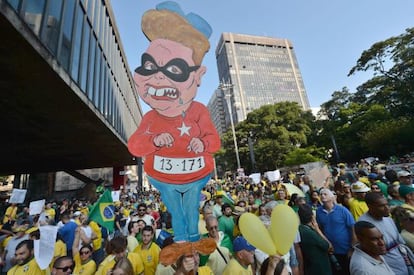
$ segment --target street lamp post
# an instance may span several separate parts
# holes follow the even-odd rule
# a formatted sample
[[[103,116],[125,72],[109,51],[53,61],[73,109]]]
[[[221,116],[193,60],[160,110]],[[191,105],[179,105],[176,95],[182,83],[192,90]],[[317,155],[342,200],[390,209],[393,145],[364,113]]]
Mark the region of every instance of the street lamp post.
[[[253,142],[253,132],[251,131],[249,131],[248,141],[250,156],[252,168],[252,172],[257,172],[256,165],[255,157],[254,153]]]
[[[238,170],[241,168],[239,155],[238,146],[235,130],[231,105],[231,89],[233,88],[233,84],[225,83],[220,83],[219,88],[223,91],[227,105],[227,106],[229,113],[231,126],[233,138],[235,149],[237,165]]]

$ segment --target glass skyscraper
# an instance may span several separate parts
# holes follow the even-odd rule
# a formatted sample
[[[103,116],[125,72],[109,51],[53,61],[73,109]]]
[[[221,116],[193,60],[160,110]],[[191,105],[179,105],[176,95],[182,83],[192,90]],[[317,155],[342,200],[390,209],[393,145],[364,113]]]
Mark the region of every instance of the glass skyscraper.
[[[222,84],[224,94],[229,93],[228,99],[230,100],[234,122],[237,123],[244,120],[249,112],[259,108],[264,105],[285,101],[291,101],[296,102],[305,110],[309,109],[309,103],[302,78],[292,44],[289,40],[276,38],[230,33],[223,33],[216,49],[216,55],[219,78]]]

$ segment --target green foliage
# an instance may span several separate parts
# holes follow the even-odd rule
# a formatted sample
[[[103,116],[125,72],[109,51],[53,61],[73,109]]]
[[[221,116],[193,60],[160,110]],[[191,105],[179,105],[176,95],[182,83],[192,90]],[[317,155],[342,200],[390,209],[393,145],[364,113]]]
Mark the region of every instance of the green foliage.
[[[310,162],[316,162],[322,160],[321,158],[316,156],[323,156],[324,153],[322,149],[319,149],[314,146],[310,146],[312,147],[302,148],[296,148],[290,152],[286,155],[284,164],[287,166],[291,166],[298,165]]]
[[[256,170],[262,172],[272,170],[285,165],[286,156],[291,152],[299,148],[305,148],[308,144],[308,136],[312,136],[315,119],[310,111],[305,112],[295,102],[282,102],[271,105],[267,105],[260,108],[249,113],[245,121],[239,123],[236,127],[237,144],[239,148],[239,153],[241,165],[250,174],[254,169],[250,156],[248,143],[249,137],[252,141],[255,159],[256,161]],[[216,155],[216,162],[220,166],[225,166],[227,170],[236,170],[236,162],[233,137],[231,129],[222,136],[222,148]],[[316,150],[308,150],[307,153],[319,160],[320,152]]]
[[[356,64],[350,71],[349,76],[361,71],[373,71],[373,77],[358,87],[355,93],[351,93],[347,88],[334,92],[330,100],[321,105],[320,117],[325,118],[318,122],[318,131],[317,136],[314,140],[317,145],[332,149],[332,137],[335,138],[342,160],[349,161],[357,160],[368,155],[374,155],[384,158],[413,151],[412,138],[414,134],[414,113],[411,108],[414,104],[414,27],[400,35],[378,42],[362,53]]]

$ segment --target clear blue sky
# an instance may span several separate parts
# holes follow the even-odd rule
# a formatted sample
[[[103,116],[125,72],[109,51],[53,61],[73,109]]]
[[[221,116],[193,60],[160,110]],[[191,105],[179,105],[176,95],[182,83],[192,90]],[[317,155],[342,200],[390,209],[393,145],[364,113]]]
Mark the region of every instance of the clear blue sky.
[[[309,99],[311,107],[318,107],[331,98],[331,94],[345,86],[349,88],[351,92],[359,85],[371,77],[371,73],[358,73],[353,76],[347,77],[349,70],[353,67],[363,51],[367,49],[376,42],[404,33],[406,28],[414,27],[414,1],[408,0],[352,0],[348,1],[338,0],[291,0],[287,1],[271,0],[177,0],[185,13],[194,12],[206,19],[213,28],[213,33],[210,39],[211,47],[203,62],[208,71],[204,77],[196,99],[206,105],[219,82],[214,51],[222,32],[229,32],[289,39],[293,44]],[[112,6],[124,49],[131,71],[139,65],[141,55],[148,46],[148,41],[143,34],[140,26],[142,14],[162,1],[158,0],[111,0]],[[143,106],[144,110],[148,110],[147,106]]]

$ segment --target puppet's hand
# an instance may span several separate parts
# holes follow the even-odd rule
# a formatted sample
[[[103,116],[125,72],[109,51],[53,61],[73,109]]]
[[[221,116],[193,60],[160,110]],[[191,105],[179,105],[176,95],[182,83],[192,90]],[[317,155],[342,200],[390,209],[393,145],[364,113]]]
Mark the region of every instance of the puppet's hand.
[[[170,147],[173,145],[174,139],[172,135],[168,133],[160,133],[162,134],[158,135],[154,138],[154,142],[155,146],[160,147],[167,146],[165,147]]]
[[[192,151],[193,151],[197,154],[198,153],[200,153],[204,151],[204,145],[200,138],[192,138],[190,142],[188,147],[187,148],[189,152]]]

